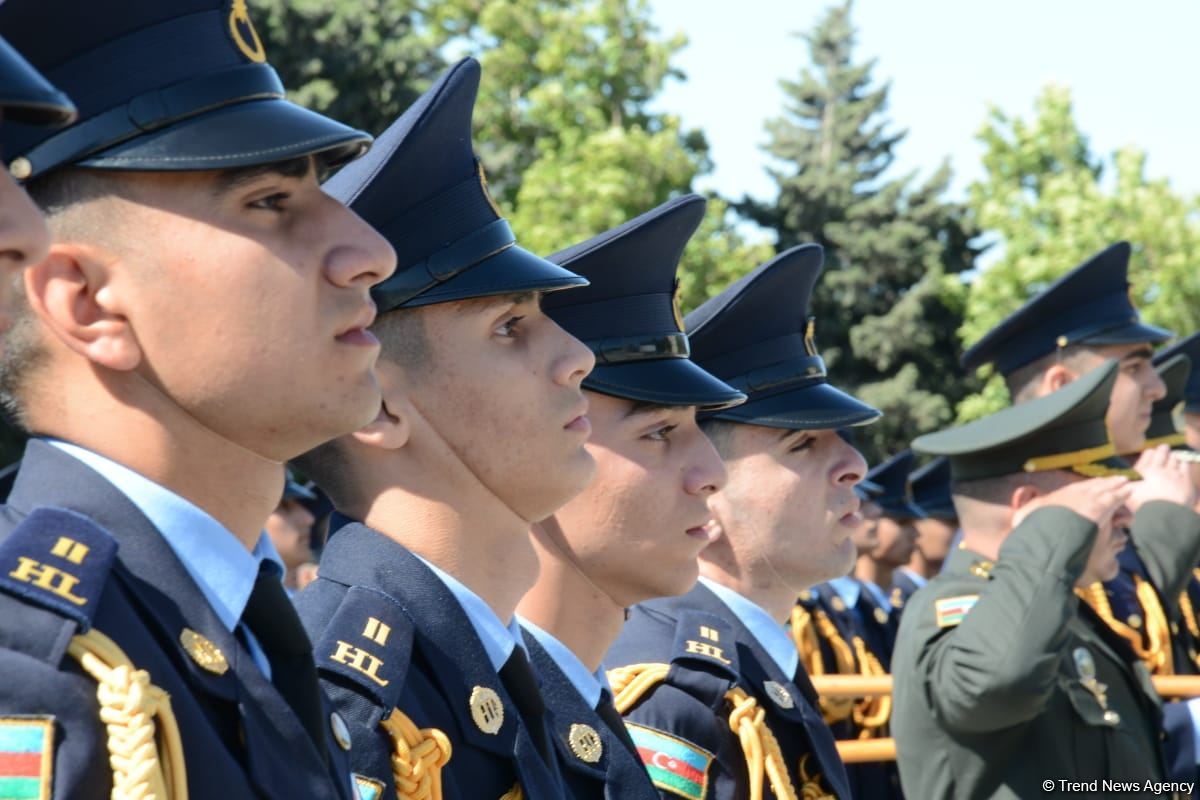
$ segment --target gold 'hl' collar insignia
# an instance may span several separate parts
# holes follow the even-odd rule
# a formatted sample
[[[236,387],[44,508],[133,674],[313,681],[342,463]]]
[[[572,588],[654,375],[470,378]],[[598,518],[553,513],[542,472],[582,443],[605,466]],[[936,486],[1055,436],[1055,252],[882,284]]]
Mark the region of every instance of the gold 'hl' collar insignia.
[[[505,715],[503,703],[495,690],[484,686],[474,686],[469,699],[469,704],[472,718],[478,728],[486,734],[494,735],[498,733],[503,725]]]
[[[218,647],[209,639],[189,628],[184,628],[180,635],[180,641],[188,655],[202,668],[217,675],[223,675],[229,667],[226,657]]]

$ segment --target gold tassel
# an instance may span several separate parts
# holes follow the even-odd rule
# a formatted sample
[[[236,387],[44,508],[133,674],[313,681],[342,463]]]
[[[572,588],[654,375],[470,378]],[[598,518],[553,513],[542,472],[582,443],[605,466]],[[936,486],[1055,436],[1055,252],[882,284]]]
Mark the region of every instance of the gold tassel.
[[[393,742],[392,769],[396,790],[397,800],[442,800],[441,770],[450,760],[452,749],[450,740],[442,731],[432,728],[420,729],[397,707],[389,717],[379,722]]]

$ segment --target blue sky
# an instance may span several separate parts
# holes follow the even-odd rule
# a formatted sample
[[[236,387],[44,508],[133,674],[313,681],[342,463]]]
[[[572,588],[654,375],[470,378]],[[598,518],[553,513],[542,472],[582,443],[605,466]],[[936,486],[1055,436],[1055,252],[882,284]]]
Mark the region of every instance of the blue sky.
[[[1096,152],[1106,153],[1131,142],[1149,153],[1148,172],[1153,177],[1167,177],[1180,192],[1200,193],[1200,88],[1199,3],[1192,0],[1142,0],[1136,3],[1113,0],[1008,0],[984,3],[977,0],[857,0],[852,15],[860,33],[855,59],[877,58],[875,79],[892,81],[889,114],[896,126],[910,131],[898,152],[898,169],[929,172],[946,156],[955,169],[955,194],[980,173],[981,146],[973,139],[991,104],[1029,118],[1034,98],[1048,82],[1072,89],[1077,119]],[[779,114],[783,97],[777,79],[796,76],[808,57],[805,43],[789,34],[810,28],[827,5],[809,0],[650,0],[662,33],[684,31],[690,43],[674,62],[688,74],[687,82],[672,82],[661,96],[660,107],[681,117],[686,127],[701,127],[708,136],[717,170],[698,185],[736,198],[745,193],[770,198],[773,187],[763,169],[764,120]]]

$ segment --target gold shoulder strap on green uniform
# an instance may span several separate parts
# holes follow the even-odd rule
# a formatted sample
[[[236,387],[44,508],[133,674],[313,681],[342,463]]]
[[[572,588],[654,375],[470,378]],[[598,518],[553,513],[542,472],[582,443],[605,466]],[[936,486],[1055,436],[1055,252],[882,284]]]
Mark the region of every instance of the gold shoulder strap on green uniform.
[[[431,728],[420,729],[396,707],[390,716],[380,722],[394,744],[391,757],[397,800],[442,800],[441,770],[450,760],[452,749],[450,740],[442,731]]]
[[[857,674],[853,651],[849,644],[842,638],[834,624],[823,609],[814,608],[811,613],[798,604],[792,611],[792,636],[797,645],[802,662],[809,675],[825,675],[826,671],[819,645],[820,637],[828,642],[834,657],[836,674]],[[854,698],[833,698],[821,696],[818,703],[826,722],[833,723],[848,719],[854,707]]]
[[[149,672],[136,668],[117,643],[93,628],[85,634],[73,636],[67,651],[97,683],[100,718],[105,725],[113,780],[111,797],[115,800],[187,800],[188,794],[185,762],[179,728],[171,707],[169,695],[151,682]]]
[[[607,677],[613,692],[615,709],[623,716],[652,688],[666,679],[669,671],[669,664],[661,663],[644,663],[615,668],[607,672]]]
[[[1146,631],[1146,636],[1123,621],[1116,619],[1103,585],[1099,582],[1093,583],[1085,589],[1076,589],[1076,594],[1093,609],[1100,618],[1115,632],[1128,641],[1137,657],[1144,662],[1152,674],[1168,675],[1173,673],[1169,627],[1163,610],[1153,586],[1135,575],[1134,580],[1136,594],[1144,615],[1143,623]]]

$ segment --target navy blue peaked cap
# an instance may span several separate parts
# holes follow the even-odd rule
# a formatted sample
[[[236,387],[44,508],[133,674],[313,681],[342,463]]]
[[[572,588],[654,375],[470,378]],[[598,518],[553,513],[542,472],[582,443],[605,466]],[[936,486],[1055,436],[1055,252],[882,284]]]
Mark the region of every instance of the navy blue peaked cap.
[[[689,359],[689,343],[674,307],[677,267],[684,248],[703,218],[707,201],[693,194],[674,199],[601,235],[549,256],[550,260],[585,277],[591,283],[585,289],[548,295],[543,302],[544,311],[568,332],[588,345],[596,356],[596,367],[582,384],[589,390],[642,402],[708,408],[725,408],[743,402],[746,396],[700,368]]]
[[[398,267],[391,277],[371,290],[380,313],[396,309],[517,292],[558,290],[587,284],[587,280],[517,246],[514,234],[490,196],[482,168],[474,152],[471,135],[472,114],[480,80],[480,63],[468,57],[449,69],[381,135],[368,156],[344,168],[323,185],[326,192],[345,203],[390,241],[398,256]]]
[[[952,502],[951,481],[951,468],[949,459],[943,456],[939,456],[920,468],[912,471],[909,480],[912,501],[927,517],[952,521],[957,519],[957,512]]]
[[[0,37],[0,108],[6,122],[16,122],[34,125],[60,126],[73,120],[77,112],[74,105],[66,95],[52,85],[10,45]],[[46,29],[45,34],[53,33],[53,29]]]
[[[1173,335],[1168,331],[1142,322],[1129,296],[1128,265],[1131,249],[1129,242],[1118,242],[1097,254],[1043,290],[1002,321],[965,352],[962,358],[962,366],[970,371],[992,362],[1000,374],[1005,375],[1069,345],[1107,345],[1165,341]]]
[[[904,519],[925,517],[923,510],[914,503],[910,495],[909,478],[915,462],[915,456],[911,450],[907,449],[869,470],[865,478],[881,487],[883,492],[870,498],[883,510],[884,516]]]
[[[880,412],[827,382],[826,369],[815,344],[815,321],[807,315],[811,294],[824,262],[821,246],[810,243],[787,250],[748,274],[686,316],[686,325],[694,362],[748,396],[748,401],[740,406],[711,413],[707,416],[748,424],[788,429],[835,429],[868,423],[880,417]]]
[[[1200,370],[1194,369],[1195,365],[1200,364],[1200,333],[1195,333],[1156,353],[1153,360],[1156,367],[1163,365],[1168,361],[1178,355],[1187,355],[1193,367],[1182,390],[1181,395],[1175,398],[1176,404],[1182,398],[1185,413],[1200,413]]]
[[[359,155],[369,146],[370,136],[284,100],[284,88],[267,59],[243,0],[11,0],[0,8],[0,35],[19,44],[30,63],[78,104],[78,120],[55,133],[25,125],[4,125],[1,138],[12,176],[24,180],[71,163],[98,169],[166,171],[232,169],[315,155],[332,166]]]

